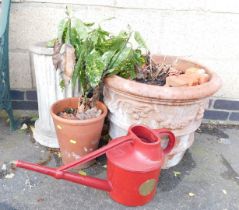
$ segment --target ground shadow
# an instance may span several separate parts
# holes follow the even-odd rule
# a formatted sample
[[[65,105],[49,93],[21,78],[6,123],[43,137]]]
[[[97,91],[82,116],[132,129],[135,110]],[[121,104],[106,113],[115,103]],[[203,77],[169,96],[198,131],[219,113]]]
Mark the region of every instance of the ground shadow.
[[[227,159],[222,155],[221,156],[221,160],[222,164],[226,167],[227,170],[220,174],[223,178],[227,180],[231,180],[235,182],[235,183],[239,185],[239,175],[233,168]]]
[[[17,209],[6,203],[4,203],[0,202],[0,209],[5,210],[17,210]]]
[[[191,153],[187,150],[183,158],[179,164],[171,168],[163,170],[161,172],[160,178],[158,186],[158,190],[163,191],[170,191],[176,187],[183,179],[186,176],[184,175],[189,175],[192,169],[196,167],[196,164],[192,157]]]
[[[231,128],[228,126],[226,127],[225,125],[221,125],[205,124],[201,124],[200,128],[195,132],[199,133],[203,133],[206,134],[211,135],[218,138],[225,138],[225,139],[229,138],[229,135],[224,132],[223,130],[226,128]]]

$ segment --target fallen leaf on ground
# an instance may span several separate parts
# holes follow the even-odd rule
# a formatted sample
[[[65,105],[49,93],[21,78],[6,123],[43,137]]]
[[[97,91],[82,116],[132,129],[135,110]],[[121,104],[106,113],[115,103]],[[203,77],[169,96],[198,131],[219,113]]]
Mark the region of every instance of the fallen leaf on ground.
[[[41,198],[37,199],[37,202],[41,202],[44,201],[44,198]]]
[[[175,177],[179,176],[180,174],[181,176],[181,172],[177,171],[173,171]]]
[[[22,125],[20,129],[21,130],[26,130],[27,129],[27,125],[25,123],[23,124]]]
[[[15,175],[12,173],[8,174],[5,176],[5,178],[10,179],[12,179]]]
[[[70,138],[70,143],[75,144],[77,143],[75,140],[71,139]]]
[[[83,176],[86,176],[88,174],[84,171],[82,170],[81,169],[78,173]]]
[[[33,123],[34,122],[40,118],[38,116],[34,116],[30,119]]]
[[[7,169],[7,165],[4,163],[1,168],[1,170],[6,171]]]
[[[33,133],[34,133],[35,127],[34,126],[30,126],[30,128],[32,132]]]
[[[218,141],[218,143],[222,144],[226,144],[227,145],[231,144],[231,143],[230,139],[226,138],[220,138]]]
[[[221,191],[226,195],[227,195],[227,191],[224,189]]]
[[[195,194],[191,192],[187,194],[191,197],[195,196]]]

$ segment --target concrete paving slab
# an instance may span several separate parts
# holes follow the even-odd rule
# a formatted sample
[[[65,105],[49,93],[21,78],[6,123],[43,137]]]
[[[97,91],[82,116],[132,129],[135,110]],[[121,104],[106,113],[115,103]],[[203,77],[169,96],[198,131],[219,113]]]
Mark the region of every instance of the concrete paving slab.
[[[151,202],[144,206],[133,208],[135,209],[150,210],[154,209],[181,210],[239,210],[239,204],[239,127],[234,127],[210,125],[203,125],[196,134],[195,141],[193,145],[186,153],[182,161],[176,166],[167,170],[162,170],[156,196]],[[105,192],[86,187],[61,180],[56,180],[50,177],[21,169],[17,169],[14,177],[7,179],[0,176],[0,210],[29,210],[33,209],[46,210],[56,210],[61,209],[74,210],[89,209],[87,210],[102,209],[106,210],[115,209],[119,210],[128,209],[133,209],[121,205],[111,200]],[[35,162],[44,162],[51,155],[51,159],[48,164],[54,167],[60,164],[59,159],[53,153],[31,141],[31,136],[22,132],[10,132],[7,126],[0,122],[0,166],[3,161],[8,161],[19,159]],[[85,171],[89,174],[101,177],[105,176],[105,158],[97,160],[97,164]]]

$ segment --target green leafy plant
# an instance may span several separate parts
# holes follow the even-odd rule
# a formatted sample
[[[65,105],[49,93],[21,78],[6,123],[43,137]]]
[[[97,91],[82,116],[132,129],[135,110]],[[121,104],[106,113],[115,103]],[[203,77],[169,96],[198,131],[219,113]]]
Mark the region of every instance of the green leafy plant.
[[[99,87],[103,81],[104,77],[112,75],[118,75],[125,78],[135,79],[137,74],[137,70],[147,61],[143,53],[148,51],[146,45],[139,32],[134,32],[128,27],[127,31],[122,31],[116,35],[111,34],[109,31],[104,30],[101,26],[94,23],[87,23],[73,17],[71,11],[68,7],[66,10],[66,18],[61,21],[58,27],[58,37],[54,42],[54,49],[53,62],[56,69],[60,69],[62,73],[63,79],[60,86],[62,87],[71,81],[74,85],[79,82],[81,93],[79,100],[79,105],[78,112],[85,112],[95,106],[99,96]],[[131,41],[133,38],[137,46],[133,47]]]

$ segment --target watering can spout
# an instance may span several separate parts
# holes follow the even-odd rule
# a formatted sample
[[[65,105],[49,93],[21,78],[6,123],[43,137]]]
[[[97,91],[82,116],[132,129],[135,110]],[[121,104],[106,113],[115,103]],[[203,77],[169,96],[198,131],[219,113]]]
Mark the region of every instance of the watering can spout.
[[[86,176],[69,172],[67,170],[72,168],[78,165],[83,164],[105,153],[109,150],[125,143],[129,143],[133,140],[127,136],[120,138],[120,141],[116,141],[112,144],[107,145],[81,158],[81,159],[71,163],[58,168],[53,168],[27,162],[21,161],[22,160],[13,161],[12,164],[19,168],[22,168],[40,173],[50,176],[51,176],[57,179],[62,179],[79,184],[98,189],[110,192],[112,190],[111,183],[107,180],[100,179],[95,177]]]
[[[19,161],[15,161],[15,166],[21,168],[22,168],[33,171],[50,176],[51,176],[57,179],[61,179],[68,180],[68,181],[94,188],[110,192],[112,188],[110,182],[109,182],[106,180],[101,179],[93,177],[85,176],[68,172],[64,171],[60,171],[54,168],[53,168],[42,166],[39,165],[17,160]]]

